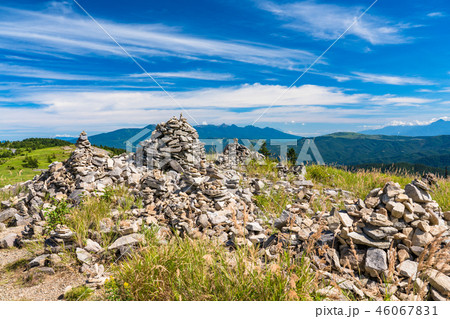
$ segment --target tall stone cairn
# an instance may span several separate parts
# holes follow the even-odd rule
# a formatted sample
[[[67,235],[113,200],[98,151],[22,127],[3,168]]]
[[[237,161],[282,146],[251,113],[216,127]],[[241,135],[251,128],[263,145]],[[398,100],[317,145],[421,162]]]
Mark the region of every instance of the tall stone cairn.
[[[180,114],[180,118],[172,117],[169,121],[158,124],[149,139],[139,143],[143,147],[137,149],[136,156],[136,161],[137,165],[141,165],[156,169],[167,170],[172,169],[180,173],[188,171],[192,168],[201,170],[206,159],[203,144],[200,142],[198,133]]]

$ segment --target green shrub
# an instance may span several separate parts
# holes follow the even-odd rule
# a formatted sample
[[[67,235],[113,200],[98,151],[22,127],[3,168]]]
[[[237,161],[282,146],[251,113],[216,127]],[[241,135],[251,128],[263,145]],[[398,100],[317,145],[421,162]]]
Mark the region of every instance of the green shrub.
[[[47,232],[48,232],[55,229],[58,224],[66,224],[67,219],[67,215],[70,213],[70,209],[69,204],[64,200],[60,200],[62,201],[54,201],[54,205],[55,205],[54,209],[47,209],[44,211],[44,215],[47,222]]]
[[[30,168],[34,169],[38,168],[39,164],[38,160],[36,158],[28,156],[25,156],[22,166],[25,168]]]
[[[89,296],[94,292],[93,289],[89,288],[85,286],[80,286],[78,287],[72,288],[72,289],[64,294],[64,299],[68,301],[82,301],[88,299]]]

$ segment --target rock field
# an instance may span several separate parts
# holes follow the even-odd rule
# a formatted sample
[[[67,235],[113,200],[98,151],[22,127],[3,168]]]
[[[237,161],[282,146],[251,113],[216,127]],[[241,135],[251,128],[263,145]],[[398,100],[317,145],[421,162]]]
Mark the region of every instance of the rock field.
[[[161,243],[176,232],[182,237],[216,240],[231,248],[244,245],[258,246],[262,260],[269,262],[288,249],[300,258],[304,256],[325,284],[317,291],[331,299],[344,299],[341,290],[349,291],[359,300],[377,299],[388,294],[392,300],[450,300],[450,213],[443,211],[430,195],[430,185],[435,181],[429,176],[414,180],[403,188],[392,182],[373,190],[363,199],[354,198],[351,193],[338,189],[317,190],[312,182],[305,179],[305,170],[303,166],[288,167],[277,165],[280,180],[275,184],[269,180],[248,177],[241,165],[249,158],[262,159],[262,156],[237,143],[229,144],[222,155],[214,161],[207,161],[203,145],[199,140],[196,130],[182,117],[159,124],[148,140],[142,142],[136,153],[110,157],[107,152],[92,146],[84,132],[79,137],[75,150],[67,161],[50,165],[48,170],[30,181],[2,189],[8,192],[20,186],[18,195],[0,203],[0,248],[21,247],[24,243],[36,241],[44,233],[46,223],[42,209],[50,210],[54,207],[50,199],[66,200],[74,205],[80,204],[84,196],[101,196],[109,186],[126,186],[131,194],[142,199],[144,207],[131,209],[124,221],[116,210],[101,221],[101,232],[118,234],[117,239],[104,250],[99,243],[100,236],[93,234],[82,247],[77,244],[74,231],[62,224],[45,236],[44,253],[33,258],[29,263],[28,268],[43,268],[47,271],[60,262],[62,249],[73,250],[89,287],[102,287],[108,275],[103,263],[105,254],[112,251],[118,256],[127,255],[137,246],[146,242],[141,228],[158,225]],[[295,203],[285,206],[280,216],[270,216],[255,205],[254,194],[266,194],[275,187],[296,196]],[[316,211],[312,209],[311,199],[322,195],[343,198],[345,209],[334,208],[329,211]],[[21,234],[7,231],[12,227],[24,226]],[[385,282],[388,277],[391,283],[387,289]],[[287,178],[288,174],[294,174],[295,178]]]

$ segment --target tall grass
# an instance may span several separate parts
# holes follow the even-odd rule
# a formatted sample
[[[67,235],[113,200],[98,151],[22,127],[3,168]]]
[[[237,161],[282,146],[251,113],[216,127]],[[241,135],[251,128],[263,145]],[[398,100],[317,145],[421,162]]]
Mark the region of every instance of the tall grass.
[[[257,206],[265,213],[268,218],[279,217],[283,210],[285,209],[286,205],[290,204],[294,202],[295,194],[289,193],[282,189],[276,190],[271,190],[266,193],[263,193],[259,195],[255,195],[254,198]]]
[[[360,170],[353,172],[328,166],[311,165],[307,167],[307,178],[313,180],[316,184],[319,183],[327,187],[334,187],[353,192],[359,198],[365,198],[370,191],[375,188],[385,186],[383,185],[389,181],[397,182],[403,187],[419,176],[409,175],[406,171],[398,170],[390,172],[382,172],[378,169],[366,170]],[[439,186],[433,186],[431,194],[432,198],[437,201],[443,211],[450,210],[450,180],[441,178],[437,181]]]
[[[328,166],[312,165],[307,167],[307,178],[313,180],[316,184],[319,183],[325,186],[339,188],[353,192],[357,197],[364,198],[372,189],[383,186],[386,182],[391,181],[397,182],[403,186],[410,182],[415,177],[406,175],[396,175],[393,173],[383,173],[378,170],[359,170],[355,172],[348,171]]]
[[[314,296],[315,277],[313,272],[309,270],[309,264],[302,260],[296,262],[286,253],[276,262],[268,264],[262,263],[257,250],[250,247],[244,247],[232,252],[222,245],[208,240],[197,240],[174,238],[165,245],[160,245],[153,235],[147,235],[147,246],[122,263],[112,268],[113,278],[106,284],[106,297],[110,300],[210,300],[312,300]]]
[[[261,162],[254,160],[252,160],[243,167],[241,168],[248,176],[267,179],[273,182],[279,181],[278,172],[276,166],[278,162],[274,160],[267,158]]]
[[[431,194],[432,198],[438,202],[443,211],[449,211],[450,209],[450,180],[441,179],[438,183],[439,186],[433,186]]]
[[[130,194],[127,188],[121,187],[117,188],[110,188],[106,190],[103,196],[95,197],[86,197],[79,206],[72,208],[67,217],[67,226],[73,230],[76,234],[78,244],[82,245],[89,236],[89,233],[93,231],[95,232],[100,230],[100,222],[103,218],[110,217],[111,209],[118,209],[123,213],[135,207],[142,207],[142,201],[131,194]],[[114,238],[110,236],[104,235],[102,245],[107,246]],[[126,214],[122,214],[120,219],[123,219],[127,218]]]

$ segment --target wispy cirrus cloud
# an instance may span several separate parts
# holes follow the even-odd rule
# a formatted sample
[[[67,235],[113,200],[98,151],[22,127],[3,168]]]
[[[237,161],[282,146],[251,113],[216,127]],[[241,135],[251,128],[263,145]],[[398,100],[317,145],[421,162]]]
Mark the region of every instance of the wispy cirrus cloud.
[[[23,65],[3,63],[0,63],[0,74],[17,77],[45,79],[58,80],[84,81],[101,80],[108,80],[108,77],[102,77],[91,75],[72,74],[69,72],[58,72],[40,68],[27,66]]]
[[[230,81],[235,79],[234,75],[227,73],[218,73],[205,71],[201,71],[195,70],[197,71],[187,71],[165,72],[152,72],[151,75],[156,78],[171,78],[192,79],[201,80],[222,81]],[[129,77],[136,78],[146,78],[149,76],[146,74],[133,74]]]
[[[370,101],[376,104],[383,105],[410,106],[421,105],[430,103],[438,101],[437,99],[431,99],[412,97],[403,97],[397,96],[390,94],[384,94],[386,95],[379,96],[375,96],[370,99]]]
[[[351,78],[360,80],[364,82],[376,83],[380,84],[403,85],[434,85],[435,83],[431,81],[417,77],[411,77],[401,76],[389,75],[377,74],[358,72],[352,72],[354,76]]]
[[[443,17],[446,15],[442,12],[431,12],[426,15],[429,17],[433,17],[431,18],[438,17]]]
[[[362,13],[366,8],[360,7],[320,3],[313,1],[303,1],[283,4],[279,4],[264,0],[257,2],[261,9],[268,11],[285,21],[284,27],[299,31],[307,34],[317,39],[330,40],[336,39],[341,33],[353,23],[354,19]],[[369,12],[347,32],[374,45],[385,44],[394,44],[405,43],[411,39],[402,34],[402,31],[410,27],[410,25],[391,21],[386,18],[373,15]]]
[[[34,91],[22,96],[9,98],[2,102],[0,124],[3,129],[23,127],[60,127],[72,132],[78,129],[88,128],[92,130],[115,128],[122,126],[141,125],[163,121],[179,112],[185,112],[174,106],[173,101],[160,91],[126,91],[102,90],[100,91],[52,91],[44,92]],[[338,88],[312,85],[295,87],[282,97],[270,111],[270,121],[274,123],[283,123],[287,119],[300,123],[311,122],[334,123],[357,123],[361,121],[379,121],[387,116],[410,113],[410,109],[403,106],[421,106],[434,100],[390,95],[377,96],[347,92]],[[180,104],[196,119],[216,124],[223,123],[247,124],[256,118],[274,97],[280,95],[287,87],[276,85],[249,84],[231,87],[200,89],[187,92],[171,92]],[[40,106],[19,108],[14,106],[20,103]]]
[[[150,59],[156,57],[173,57],[190,60],[201,59],[212,61],[219,58],[223,61],[231,61],[289,69],[295,69],[308,63],[314,59],[315,55],[307,51],[280,47],[261,43],[254,43],[237,39],[229,39],[219,40],[185,34],[176,28],[159,24],[134,24],[118,23],[99,19],[100,23],[132,54],[142,59]],[[90,19],[71,10],[67,10],[62,13],[47,13],[4,7],[0,7],[0,46],[4,47],[17,52],[46,54],[58,54],[78,56],[119,56],[127,58],[121,50]]]
[[[311,73],[328,77],[334,79],[339,82],[345,82],[353,80],[361,81],[367,83],[394,85],[404,86],[411,85],[426,85],[424,86],[437,85],[433,81],[416,76],[402,76],[396,75],[380,74],[361,72],[354,71],[349,74],[339,74],[327,72],[311,71]],[[423,92],[430,92],[432,90],[422,89]],[[421,90],[417,90],[418,93]]]

